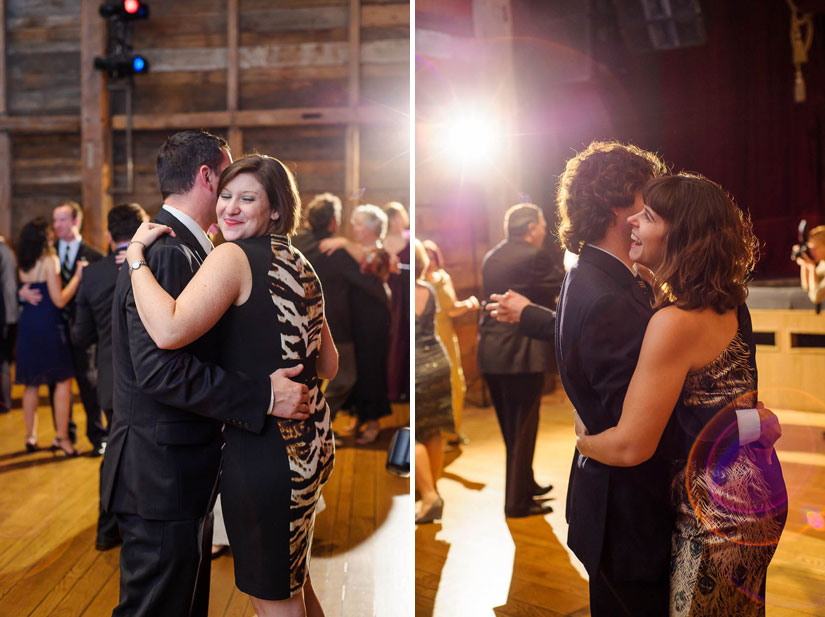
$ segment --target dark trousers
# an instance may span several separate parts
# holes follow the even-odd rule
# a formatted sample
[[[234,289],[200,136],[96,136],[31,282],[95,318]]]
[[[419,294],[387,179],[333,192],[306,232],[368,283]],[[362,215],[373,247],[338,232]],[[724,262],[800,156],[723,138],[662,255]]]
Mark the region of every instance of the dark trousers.
[[[93,345],[89,348],[80,348],[76,346],[71,347],[73,366],[80,396],[87,419],[86,435],[94,447],[98,447],[106,438],[107,430],[103,423],[102,415],[97,396],[97,374],[95,361],[96,345]],[[76,443],[76,426],[73,420],[71,408],[70,409],[69,434],[72,443]],[[54,384],[49,384],[49,395],[52,408],[52,415],[54,420]]]
[[[351,342],[335,343],[339,354],[339,369],[334,379],[330,380],[324,391],[324,397],[330,409],[331,421],[335,416],[337,412],[347,401],[355,385],[357,377],[355,354],[355,345]]]
[[[506,468],[505,513],[516,511],[532,503],[532,499],[536,485],[532,466],[538,426],[540,401],[544,378],[544,373],[502,374],[485,374],[484,378],[488,387],[506,447]]]
[[[102,502],[99,498],[99,513],[97,526],[96,543],[105,545],[117,540],[120,538],[115,513],[110,511],[104,511]],[[112,409],[104,409],[103,412],[107,420],[107,425],[111,426],[112,413]],[[103,459],[101,459],[100,471],[99,494],[102,486]]]
[[[658,581],[628,581],[618,580],[601,570],[596,576],[590,578],[590,611],[591,617],[667,617],[669,613],[669,581],[667,572],[663,573],[663,579]]]
[[[207,617],[211,566],[212,512],[205,517],[197,520],[169,521],[147,520],[135,515],[117,513],[116,517],[123,542],[120,558],[120,600],[111,617]]]

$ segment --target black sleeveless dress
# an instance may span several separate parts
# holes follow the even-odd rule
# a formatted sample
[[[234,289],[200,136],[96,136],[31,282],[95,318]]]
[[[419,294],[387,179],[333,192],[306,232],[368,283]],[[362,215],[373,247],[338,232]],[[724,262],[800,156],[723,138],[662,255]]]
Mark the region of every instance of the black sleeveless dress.
[[[727,347],[714,361],[687,376],[673,418],[679,429],[673,432],[676,457],[672,487],[672,502],[677,517],[673,536],[670,587],[670,617],[714,617],[718,616],[759,617],[766,615],[764,599],[767,568],[774,554],[787,518],[787,494],[780,464],[774,451],[760,452],[755,444],[739,447],[735,426],[720,426],[720,411],[727,408],[738,409],[753,408],[756,402],[757,377],[750,319],[746,307],[739,307],[739,330]]]
[[[299,592],[307,577],[316,505],[323,485],[331,474],[334,452],[329,410],[320,390],[315,365],[319,351],[324,314],[323,298],[320,283],[310,264],[290,243],[287,237],[274,235],[237,241],[249,260],[252,273],[251,295],[243,305],[231,307],[221,320],[222,363],[225,368],[264,378],[277,369],[303,364],[304,370],[295,380],[307,384],[310,396],[310,417],[303,421],[269,417],[261,434],[257,435],[230,424],[226,424],[221,484],[222,504],[229,541],[234,553],[236,585],[241,591],[265,600],[284,600]]]

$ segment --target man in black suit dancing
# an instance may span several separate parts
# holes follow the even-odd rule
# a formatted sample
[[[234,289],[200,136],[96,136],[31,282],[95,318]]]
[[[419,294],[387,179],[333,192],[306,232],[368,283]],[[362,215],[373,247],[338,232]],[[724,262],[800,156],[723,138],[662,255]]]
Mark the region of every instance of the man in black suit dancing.
[[[355,385],[357,376],[355,345],[370,345],[371,341],[353,341],[351,323],[350,290],[354,287],[358,287],[381,302],[388,302],[387,293],[383,284],[379,278],[361,273],[359,264],[343,249],[338,249],[327,255],[318,247],[322,240],[333,236],[339,231],[341,216],[341,203],[339,198],[329,193],[324,193],[315,196],[306,209],[306,216],[309,228],[296,235],[292,243],[310,261],[320,280],[324,291],[325,313],[339,356],[339,372],[327,385],[324,393],[332,418],[346,402]]]
[[[53,210],[52,219],[54,231],[58,239],[55,246],[60,262],[61,283],[65,287],[74,275],[78,262],[85,261],[91,264],[103,259],[103,254],[97,249],[84,241],[80,233],[83,221],[83,212],[80,204],[74,201],[64,201]],[[81,400],[87,418],[86,433],[92,445],[92,456],[102,454],[102,444],[106,437],[106,432],[97,398],[96,345],[82,346],[70,340],[75,375]],[[75,316],[77,298],[73,298],[61,311],[70,333],[71,332]],[[72,443],[76,443],[76,427],[70,412],[69,435]],[[49,385],[50,397],[53,401],[54,383]]]
[[[85,268],[82,280],[76,295],[76,307],[72,338],[75,344],[85,348],[97,344],[97,388],[98,402],[107,420],[107,425],[111,427],[113,400],[112,338],[112,304],[118,272],[125,258],[125,251],[132,236],[143,221],[148,221],[149,217],[139,204],[120,204],[109,211],[107,217],[110,252],[105,258]],[[112,512],[104,512],[101,505],[99,512],[95,545],[97,550],[107,550],[121,543],[115,516]]]
[[[641,188],[649,179],[665,172],[664,164],[653,153],[614,142],[595,142],[568,162],[557,192],[562,246],[579,255],[578,262],[566,275],[559,299],[558,314],[512,290],[500,297],[491,312],[506,322],[519,322],[521,334],[546,339],[553,337],[554,326],[558,366],[564,389],[589,433],[598,433],[619,423],[624,397],[634,371],[647,324],[652,314],[649,291],[629,259],[631,237],[627,217],[642,210]],[[592,617],[657,617],[668,614],[671,535],[675,525],[669,502],[670,465],[666,448],[661,445],[651,460],[632,468],[609,467],[575,452],[567,495],[568,545],[583,563],[590,577],[590,608]],[[756,439],[764,443],[776,441],[776,417],[767,409],[758,409],[737,415],[740,445]]]
[[[147,250],[146,260],[125,264],[116,283],[112,320],[114,379],[113,419],[103,464],[102,507],[115,513],[123,543],[121,554],[120,601],[112,617],[206,617],[208,608],[213,505],[218,486],[223,422],[251,431],[261,432],[267,414],[300,419],[308,417],[308,391],[305,385],[290,381],[303,367],[276,371],[265,381],[254,380],[242,374],[225,372],[217,365],[218,333],[215,329],[181,350],[159,350],[141,323],[131,289],[130,272],[149,266],[164,289],[175,298],[192,278],[213,246],[204,231],[214,222],[219,173],[232,162],[225,140],[202,131],[185,131],[168,137],[158,153],[158,177],[165,204],[154,221],[171,227],[175,235],[166,235]]]
[[[535,481],[532,465],[538,426],[540,401],[545,372],[552,367],[552,344],[520,335],[517,325],[499,322],[488,314],[483,312],[479,329],[478,358],[479,368],[488,387],[505,443],[506,463],[505,516],[521,517],[550,512],[552,508],[535,502],[534,497],[547,493],[552,487],[541,487]],[[485,297],[513,288],[541,305],[552,305],[561,277],[549,254],[541,249],[546,233],[546,222],[540,209],[532,204],[518,204],[507,211],[504,224],[506,238],[485,255],[482,265],[483,290]]]

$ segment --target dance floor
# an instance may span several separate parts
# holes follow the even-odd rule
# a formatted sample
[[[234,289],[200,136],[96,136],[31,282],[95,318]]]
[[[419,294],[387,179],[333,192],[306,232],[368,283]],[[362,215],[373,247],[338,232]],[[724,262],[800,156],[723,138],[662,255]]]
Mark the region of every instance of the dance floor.
[[[456,615],[523,617],[556,616],[585,617],[589,615],[587,578],[582,566],[567,548],[564,508],[569,468],[575,443],[572,427],[572,407],[559,387],[543,399],[535,466],[538,484],[553,483],[551,515],[506,520],[503,515],[504,447],[492,407],[465,409],[462,431],[471,441],[458,452],[447,453],[447,467],[438,487],[445,502],[443,523],[418,526],[415,532],[415,617],[452,617]],[[767,617],[825,616],[825,453],[825,408],[816,412],[777,411],[783,426],[783,438],[777,443],[790,497],[788,522],[767,576]]]
[[[94,548],[100,458],[79,457],[73,460],[44,451],[28,454],[23,450],[24,426],[21,409],[0,415],[0,613],[4,617],[108,617],[117,602],[119,578],[119,548],[99,553]],[[383,469],[392,430],[384,430],[375,445],[355,448],[350,437],[337,452],[335,470],[324,490],[326,509],[317,516],[310,573],[328,617],[352,616],[407,617],[412,600],[409,567],[411,561],[409,480],[392,476]],[[209,617],[250,617],[255,614],[247,597],[235,588],[231,555],[213,561]],[[48,408],[40,407],[40,444],[50,444],[53,434]],[[398,405],[386,425],[408,422],[409,405]],[[82,407],[74,405],[80,434],[85,433]],[[79,446],[88,451],[89,445],[84,436]],[[346,416],[335,421],[345,423]]]

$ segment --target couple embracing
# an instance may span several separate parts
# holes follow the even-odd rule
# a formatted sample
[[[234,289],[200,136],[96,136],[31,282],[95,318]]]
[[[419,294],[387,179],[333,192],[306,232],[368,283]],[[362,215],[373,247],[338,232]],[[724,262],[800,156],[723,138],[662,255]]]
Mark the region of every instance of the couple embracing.
[[[787,518],[787,493],[773,445],[780,433],[774,414],[757,403],[757,378],[752,327],[745,303],[747,279],[756,261],[757,243],[748,220],[720,186],[696,174],[665,175],[665,166],[654,154],[616,142],[595,142],[568,162],[557,192],[562,246],[579,256],[577,263],[566,275],[558,302],[558,315],[509,293],[500,299],[499,319],[520,319],[522,333],[547,338],[554,318],[558,367],[565,390],[576,410],[577,449],[571,471],[567,503],[568,543],[589,573],[592,617],[764,615],[765,575]]]

